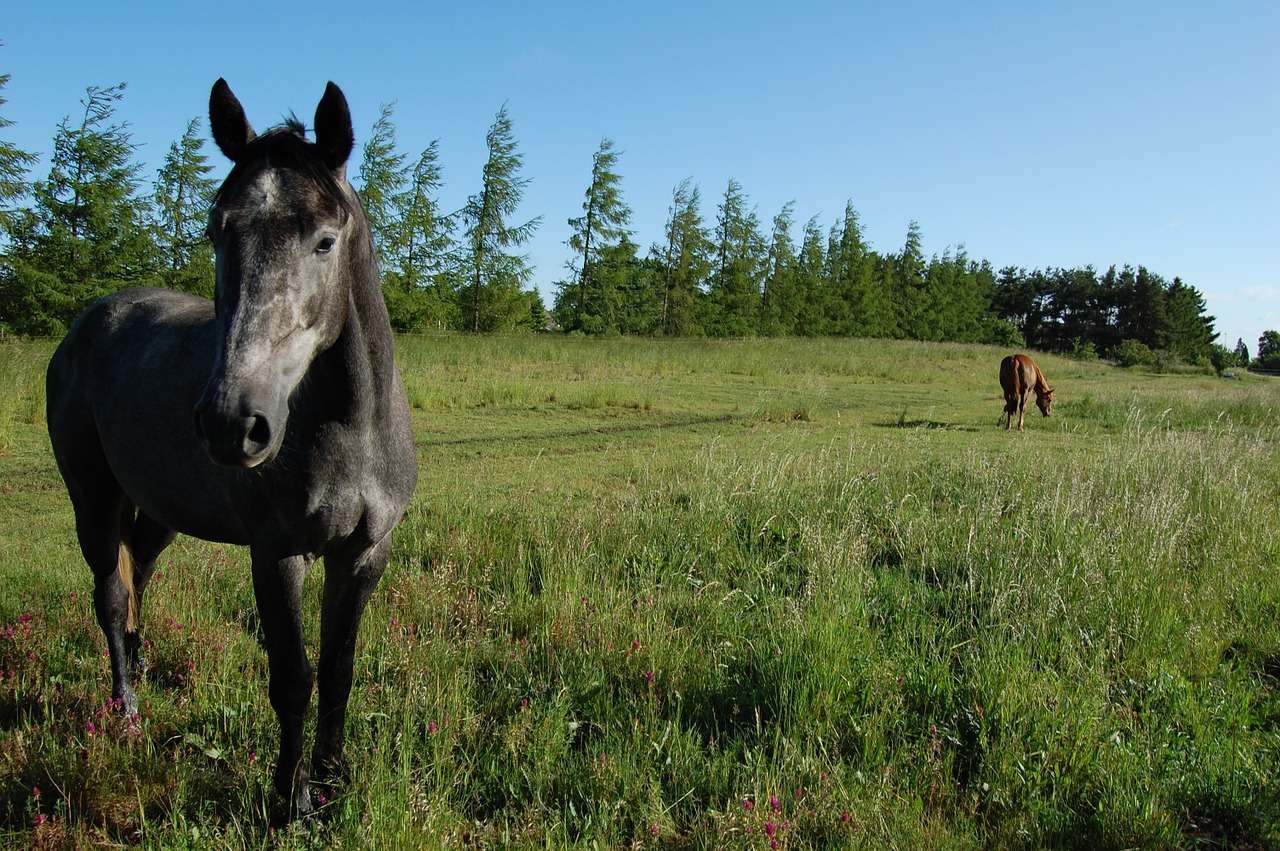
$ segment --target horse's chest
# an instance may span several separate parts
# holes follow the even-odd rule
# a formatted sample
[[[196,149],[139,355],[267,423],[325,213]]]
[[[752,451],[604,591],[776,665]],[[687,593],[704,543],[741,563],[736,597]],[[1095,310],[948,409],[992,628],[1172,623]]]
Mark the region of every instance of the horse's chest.
[[[307,485],[304,489],[303,524],[309,538],[316,542],[314,550],[318,552],[337,544],[373,545],[395,526],[404,505],[395,505],[380,474],[381,468],[363,440],[358,449],[341,440],[320,442],[312,452],[307,468]]]

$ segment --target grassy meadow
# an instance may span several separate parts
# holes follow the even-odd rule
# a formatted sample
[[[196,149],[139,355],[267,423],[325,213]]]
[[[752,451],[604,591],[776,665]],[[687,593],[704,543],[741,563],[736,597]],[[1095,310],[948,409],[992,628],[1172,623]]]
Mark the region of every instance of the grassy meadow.
[[[526,336],[401,338],[398,351],[415,419],[420,477],[383,583],[364,620],[348,727],[349,779],[326,794],[319,826],[284,825],[269,782],[278,731],[267,695],[246,551],[182,537],[165,555],[143,610],[148,670],[138,690],[142,717],[128,724],[109,710],[110,675],[70,512],[44,429],[43,369],[54,343],[0,341],[0,697],[0,848],[634,848],[661,849],[1280,848],[1280,379],[1151,374],[1045,356],[1036,357],[1056,392],[1053,418],[1030,411],[1025,433],[1001,430],[997,348],[851,340],[667,341]],[[309,589],[313,649],[320,570]]]

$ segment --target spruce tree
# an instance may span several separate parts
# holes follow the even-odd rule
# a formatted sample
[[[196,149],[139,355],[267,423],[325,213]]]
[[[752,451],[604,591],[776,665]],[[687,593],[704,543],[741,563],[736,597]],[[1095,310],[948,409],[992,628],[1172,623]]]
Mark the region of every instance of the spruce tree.
[[[792,235],[794,202],[788,202],[773,219],[768,251],[761,303],[760,324],[760,334],[767,336],[782,336],[796,334],[800,304],[797,257]]]
[[[362,145],[362,158],[358,176],[360,186],[358,193],[372,232],[380,263],[385,272],[398,253],[400,216],[395,207],[395,199],[403,193],[408,180],[408,169],[405,163],[406,155],[396,150],[395,127],[393,120],[394,103],[380,104],[378,118],[373,125],[369,139]]]
[[[17,228],[21,215],[17,204],[28,195],[30,188],[27,178],[28,168],[38,160],[37,156],[22,150],[11,142],[0,138],[0,253],[5,248]],[[2,92],[11,79],[11,75],[4,74],[0,76],[0,108],[7,102]],[[0,132],[14,125],[13,121],[0,114]]]
[[[753,210],[748,209],[746,196],[737,180],[730,179],[719,207],[716,234],[717,265],[710,282],[710,301],[713,313],[707,331],[713,335],[738,337],[751,336],[758,332],[760,301],[767,248],[760,232],[758,218]]]
[[[572,284],[572,309],[561,323],[568,330],[581,330],[593,333],[619,330],[620,306],[618,296],[619,273],[629,267],[634,258],[616,249],[629,244],[631,210],[622,199],[616,167],[619,155],[611,139],[603,138],[593,158],[592,178],[583,203],[583,215],[567,220],[573,232],[566,244],[575,252],[575,259],[569,263],[577,281]],[[614,268],[602,268],[607,256]]]
[[[200,118],[189,120],[184,136],[171,146],[155,180],[152,202],[154,216],[156,247],[160,255],[161,277],[168,286],[212,298],[214,283],[214,264],[212,247],[205,236],[208,210],[219,182],[207,176],[213,169],[204,153]]]
[[[404,192],[394,198],[394,207],[399,217],[397,253],[389,262],[388,275],[394,279],[396,292],[408,300],[412,313],[408,320],[407,330],[461,328],[461,318],[457,297],[458,283],[457,248],[453,235],[455,218],[440,212],[438,192],[442,184],[442,168],[439,163],[438,140],[433,140],[418,158]]]
[[[712,241],[703,224],[700,209],[700,190],[688,178],[674,188],[666,229],[666,245],[663,251],[662,290],[659,325],[663,334],[669,336],[694,336],[702,333],[697,314],[703,286],[712,268]]]
[[[876,337],[889,336],[891,324],[887,294],[876,276],[875,256],[865,241],[859,216],[852,203],[848,200],[842,217],[832,228],[827,255],[827,273],[829,281],[828,317],[832,333],[857,337]]]
[[[508,225],[508,219],[516,213],[529,179],[518,176],[524,159],[517,151],[510,118],[505,104],[499,111],[486,137],[488,153],[480,192],[470,197],[461,214],[465,229],[467,280],[461,293],[460,304],[466,329],[476,332],[526,327],[531,323],[533,294],[521,291],[531,275],[526,256],[508,253],[508,249],[522,245],[529,240],[541,222],[540,216],[519,225]]]
[[[23,333],[60,334],[91,301],[128,285],[157,283],[158,264],[147,202],[138,196],[140,166],[132,159],[135,152],[126,124],[114,122],[115,111],[126,87],[122,84],[106,88],[88,87],[82,117],[74,123],[69,115],[57,128],[49,178],[34,185],[33,227],[23,232],[11,251],[13,271],[4,299],[0,299],[0,322]]]

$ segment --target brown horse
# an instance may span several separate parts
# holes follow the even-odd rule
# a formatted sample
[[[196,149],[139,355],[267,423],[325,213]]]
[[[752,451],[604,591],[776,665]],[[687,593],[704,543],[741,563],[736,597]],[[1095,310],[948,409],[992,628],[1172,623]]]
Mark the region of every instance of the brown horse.
[[[1026,402],[1028,396],[1033,389],[1036,395],[1036,403],[1044,416],[1048,417],[1051,412],[1053,391],[1048,385],[1043,374],[1027,355],[1018,354],[1007,356],[1002,360],[999,375],[1005,401],[1004,418],[1005,430],[1011,429],[1013,413],[1018,413],[1018,429],[1023,431]]]

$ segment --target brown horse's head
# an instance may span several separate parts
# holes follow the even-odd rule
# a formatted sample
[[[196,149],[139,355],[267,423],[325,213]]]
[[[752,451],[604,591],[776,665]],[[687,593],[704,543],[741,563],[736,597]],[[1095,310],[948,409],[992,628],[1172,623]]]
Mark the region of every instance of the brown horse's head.
[[[1037,393],[1036,403],[1044,416],[1046,417],[1050,416],[1052,407],[1053,393],[1051,389],[1041,393]]]

